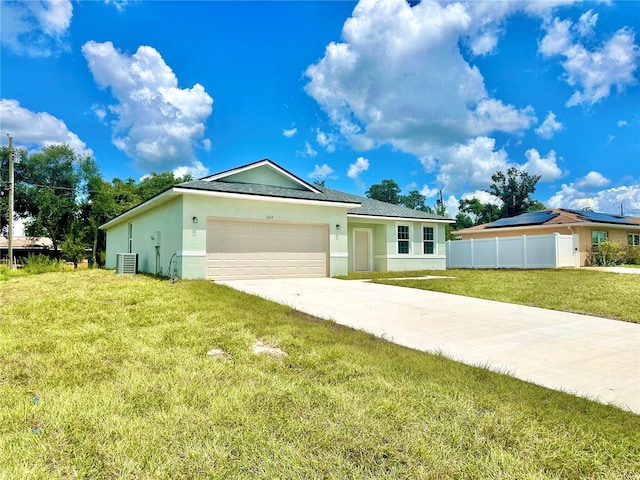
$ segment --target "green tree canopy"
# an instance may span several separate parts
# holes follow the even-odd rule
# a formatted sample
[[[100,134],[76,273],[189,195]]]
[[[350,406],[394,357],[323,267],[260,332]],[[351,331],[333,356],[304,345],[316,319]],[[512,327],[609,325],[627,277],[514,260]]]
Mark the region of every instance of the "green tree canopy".
[[[15,210],[21,216],[28,219],[25,225],[25,232],[31,236],[48,236],[51,240],[55,251],[67,235],[76,219],[77,207],[76,198],[79,182],[76,166],[82,160],[68,145],[53,145],[44,147],[41,152],[32,154],[21,160],[16,169],[16,203]]]
[[[379,184],[373,184],[365,193],[369,198],[393,204],[399,204],[401,199],[400,195],[401,189],[395,181],[391,179],[385,179]]]
[[[400,196],[400,205],[416,210],[433,213],[433,209],[426,205],[426,197],[416,190],[412,190],[406,195]]]
[[[523,170],[512,167],[507,170],[506,174],[500,171],[493,174],[492,177],[493,184],[488,188],[487,192],[502,200],[503,204],[500,214],[500,218],[516,216],[531,211],[543,209],[544,205],[532,199],[531,196],[535,191],[536,185],[542,176],[538,175],[531,175]]]
[[[478,225],[492,222],[500,218],[501,212],[501,207],[491,203],[482,204],[478,198],[473,198],[471,199],[461,199],[459,203],[459,211],[471,218],[475,219],[475,225]]]

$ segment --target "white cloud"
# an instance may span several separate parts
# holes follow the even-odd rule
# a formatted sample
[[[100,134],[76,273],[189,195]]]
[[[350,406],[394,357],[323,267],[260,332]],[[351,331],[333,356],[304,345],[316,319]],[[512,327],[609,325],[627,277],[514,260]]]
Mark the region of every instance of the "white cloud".
[[[317,131],[316,140],[318,144],[325,148],[328,153],[334,153],[336,148],[335,143],[336,140],[335,135],[326,133],[318,129]]]
[[[639,63],[640,52],[635,42],[634,32],[629,27],[618,30],[598,48],[589,50],[575,39],[576,35],[586,35],[597,21],[597,15],[586,13],[575,26],[570,20],[561,21],[557,18],[542,25],[547,32],[539,45],[539,52],[546,56],[560,55],[564,57],[563,66],[567,83],[576,89],[566,103],[567,107],[583,104],[592,105],[609,96],[613,87],[621,93],[626,87],[637,84],[634,75]]]
[[[610,213],[619,213],[621,204],[625,212],[623,213],[634,216],[640,216],[640,181],[636,184],[615,187],[595,192],[583,192],[578,185],[573,183],[567,184],[563,184],[560,191],[553,195],[545,204],[550,207],[555,208],[560,208],[583,209],[587,207],[592,209],[597,212]]]
[[[202,164],[201,162],[196,160],[196,161],[189,165],[181,166],[173,169],[172,172],[175,177],[182,177],[188,174],[192,176],[195,179],[201,178],[207,176],[209,173],[209,169]]]
[[[423,187],[420,191],[420,194],[426,197],[427,199],[430,198],[437,196],[439,192],[439,188],[431,188],[427,185],[423,185]]]
[[[99,43],[90,40],[81,48],[96,82],[101,87],[110,90],[117,103],[108,107],[108,112],[116,118],[112,123],[112,140],[114,145],[133,159],[140,170],[147,171],[173,170],[185,166],[199,172],[206,170],[194,155],[193,146],[204,137],[205,127],[204,123],[211,113],[213,101],[201,84],[195,84],[192,88],[180,89],[175,74],[155,49],[148,46],[140,46],[133,55],[123,53],[116,49],[111,42]]]
[[[104,105],[94,104],[91,108],[92,112],[93,112],[100,122],[100,123],[105,124],[105,119],[107,115],[107,111],[105,106]]]
[[[287,129],[283,129],[282,132],[285,137],[290,138],[297,134],[297,128],[293,127],[295,128]]]
[[[597,22],[598,18],[598,14],[593,12],[593,10],[589,10],[579,17],[579,21],[576,26],[576,30],[580,36],[587,36],[594,33],[594,28]]]
[[[503,205],[503,201],[499,198],[493,195],[486,191],[482,190],[477,190],[472,192],[468,192],[462,195],[461,199],[469,200],[474,199],[478,199],[481,203],[486,204],[492,204],[500,207]]]
[[[447,191],[458,191],[467,186],[473,188],[486,188],[491,182],[491,175],[499,170],[504,171],[509,167],[507,152],[502,149],[495,151],[495,139],[487,137],[477,137],[464,144],[457,144],[441,151],[440,158],[440,170],[437,176],[438,182],[443,185]]]
[[[325,180],[329,175],[333,173],[333,169],[325,163],[320,166],[315,164],[314,170],[308,174],[308,177],[315,180]]]
[[[17,100],[9,99],[0,99],[0,133],[11,133],[16,146],[22,146],[29,149],[34,147],[38,148],[54,144],[68,144],[76,153],[93,155],[93,153],[77,135],[69,130],[65,122],[46,112],[33,112],[21,106]]]
[[[369,160],[363,157],[357,157],[356,162],[350,165],[347,175],[350,179],[358,181],[360,174],[368,170],[369,168]]]
[[[552,150],[548,153],[546,157],[541,157],[539,153],[536,149],[530,149],[525,152],[527,162],[520,168],[532,175],[541,175],[541,181],[552,181],[562,176],[562,170],[558,167],[555,152]]]
[[[551,139],[557,131],[561,131],[564,127],[562,123],[557,121],[554,112],[549,111],[547,116],[543,123],[539,127],[535,129],[535,133],[545,139]]]
[[[309,80],[304,90],[319,103],[339,132],[356,148],[369,149],[384,143],[421,157],[432,153],[433,149],[467,141],[469,136],[480,136],[496,130],[514,133],[527,129],[536,120],[532,107],[518,108],[491,97],[486,90],[483,77],[478,68],[469,64],[460,52],[460,43],[463,38],[475,39],[477,53],[485,53],[492,48],[493,41],[487,37],[500,33],[494,27],[512,7],[506,8],[503,2],[488,2],[480,6],[475,4],[423,2],[411,8],[405,0],[363,0],[357,4],[351,17],[344,24],[341,43],[331,42],[326,48],[323,58],[306,69]]]
[[[211,140],[208,138],[206,138],[201,141],[202,145],[205,151],[208,152],[211,150],[212,144]]]
[[[49,57],[69,48],[66,41],[73,12],[73,7],[70,0],[32,0],[24,2],[2,2],[0,19],[1,31],[0,36],[2,45],[18,54],[36,57]]]
[[[580,189],[590,189],[601,188],[611,183],[609,179],[608,179],[598,172],[594,171],[590,171],[585,177],[579,179],[575,182],[575,186]]]
[[[627,126],[628,124],[629,123],[625,120],[621,120],[617,122],[617,126],[620,127]]]
[[[311,144],[307,141],[305,141],[304,148],[301,150],[297,150],[297,154],[304,157],[309,157],[311,158],[317,156],[317,151],[312,148]]]
[[[104,3],[108,5],[110,4],[114,6],[117,10],[121,12],[124,11],[129,2],[127,1],[129,0],[104,0]]]

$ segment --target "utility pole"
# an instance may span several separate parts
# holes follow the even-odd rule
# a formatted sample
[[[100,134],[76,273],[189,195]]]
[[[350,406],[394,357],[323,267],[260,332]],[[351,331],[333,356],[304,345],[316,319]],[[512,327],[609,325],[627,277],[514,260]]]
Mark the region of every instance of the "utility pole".
[[[7,134],[9,141],[9,184],[8,211],[9,215],[8,220],[8,266],[10,270],[13,265],[13,223],[14,201],[14,175],[13,142],[12,137],[8,132]]]

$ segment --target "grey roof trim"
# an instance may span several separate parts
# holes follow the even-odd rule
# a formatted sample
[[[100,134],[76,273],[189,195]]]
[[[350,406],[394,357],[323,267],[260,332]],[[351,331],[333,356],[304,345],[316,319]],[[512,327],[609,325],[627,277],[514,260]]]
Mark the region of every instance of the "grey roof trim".
[[[440,217],[435,217],[431,218],[423,217],[397,216],[364,214],[350,211],[347,213],[347,217],[369,219],[393,220],[402,221],[413,221],[411,222],[420,221],[426,223],[455,223],[455,220]]]
[[[176,187],[188,191],[197,191],[220,192],[236,195],[246,195],[256,197],[266,198],[271,197],[280,199],[284,198],[306,200],[311,200],[326,203],[332,203],[350,205],[349,209],[361,205],[357,197],[335,191],[321,191],[315,192],[265,185],[238,183],[234,183],[219,181],[191,181],[176,185]]]
[[[286,197],[274,195],[266,195],[250,193],[230,192],[175,187],[177,193],[201,195],[228,198],[235,198],[285,203],[311,204],[345,208],[353,208],[359,206],[358,203],[333,200],[315,199],[311,199],[296,197]]]

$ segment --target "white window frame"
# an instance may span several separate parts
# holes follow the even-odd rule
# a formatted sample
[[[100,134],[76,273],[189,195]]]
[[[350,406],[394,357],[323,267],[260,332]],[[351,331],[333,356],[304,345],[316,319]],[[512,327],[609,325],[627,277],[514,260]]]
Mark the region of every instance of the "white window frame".
[[[422,241],[421,254],[428,256],[433,256],[438,254],[437,241],[437,226],[432,225],[422,224],[421,227]],[[425,239],[425,229],[431,228],[433,233],[433,237],[430,241]],[[428,242],[433,244],[433,249],[432,253],[425,253],[425,246]]]
[[[601,243],[608,240],[608,232],[604,230],[592,230],[591,233],[592,239],[591,237],[592,248],[595,252],[598,249]],[[600,234],[604,233],[604,240],[600,240],[599,238],[597,242],[594,242],[594,234],[597,234],[596,233]]]
[[[410,256],[412,253],[411,224],[405,223],[396,223],[395,228],[395,232],[396,254],[399,255],[405,255]],[[407,227],[407,239],[401,239],[399,233],[399,227]],[[400,241],[404,242],[406,241],[408,245],[408,251],[400,253]]]
[[[134,253],[132,252],[133,238],[133,225],[132,223],[128,223],[128,253]]]
[[[640,234],[636,233],[629,233],[628,236],[628,244],[632,246],[636,246],[640,245]]]

